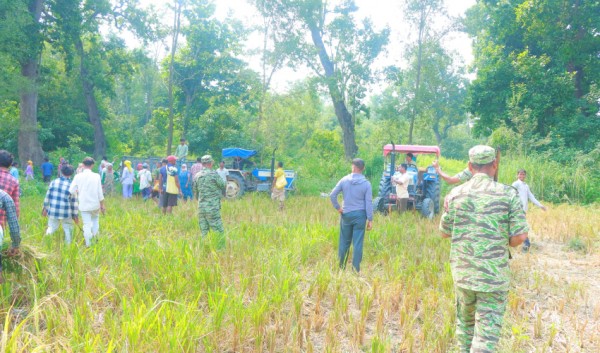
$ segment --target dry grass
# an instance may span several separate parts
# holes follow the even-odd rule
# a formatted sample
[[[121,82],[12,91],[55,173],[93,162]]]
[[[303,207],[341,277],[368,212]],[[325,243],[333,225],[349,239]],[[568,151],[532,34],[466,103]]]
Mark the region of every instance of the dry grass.
[[[108,215],[101,219],[102,240],[90,249],[84,249],[79,231],[76,246],[66,247],[58,233],[53,237],[43,237],[44,222],[37,213],[41,199],[24,199],[23,207],[24,242],[47,257],[34,261],[36,271],[7,273],[8,284],[3,285],[0,307],[3,329],[0,351],[89,352],[438,352],[453,351],[454,318],[453,285],[448,264],[449,243],[438,237],[437,225],[412,214],[375,218],[375,229],[367,234],[361,274],[337,270],[338,220],[327,199],[308,197],[290,198],[283,214],[263,195],[248,195],[242,200],[224,203],[223,211],[229,245],[222,252],[215,249],[212,239],[199,240],[194,204],[179,206],[173,217],[160,216],[153,204],[115,198],[108,201]],[[598,258],[595,246],[599,236],[598,207],[554,206],[546,213],[535,210],[528,216],[535,232],[533,253],[515,256],[512,266],[516,273],[500,352],[595,352],[599,350]],[[567,251],[566,242],[576,236],[590,242],[585,253]]]

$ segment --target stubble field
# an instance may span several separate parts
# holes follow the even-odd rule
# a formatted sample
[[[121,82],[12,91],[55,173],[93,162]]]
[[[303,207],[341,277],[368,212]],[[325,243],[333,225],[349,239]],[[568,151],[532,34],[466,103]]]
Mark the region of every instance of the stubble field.
[[[75,245],[65,246],[61,230],[52,236],[44,236],[45,220],[40,215],[42,197],[25,197],[22,201],[23,259],[5,261],[7,283],[0,287],[1,352],[447,352],[454,351],[454,306],[453,285],[448,262],[449,242],[438,237],[438,217],[431,223],[412,213],[376,216],[373,230],[367,233],[361,274],[337,270],[338,216],[325,197],[290,197],[283,213],[264,195],[246,195],[242,200],[223,203],[223,217],[227,233],[227,247],[217,251],[215,239],[200,239],[194,203],[180,204],[172,216],[162,216],[154,204],[137,199],[125,201],[116,196],[107,200],[107,214],[100,219],[101,235],[97,244],[86,250],[80,229],[75,231]],[[513,251],[514,278],[499,352],[600,352],[600,258],[596,245],[600,236],[599,206],[549,205],[547,213],[534,208],[527,217],[533,229],[531,254]]]

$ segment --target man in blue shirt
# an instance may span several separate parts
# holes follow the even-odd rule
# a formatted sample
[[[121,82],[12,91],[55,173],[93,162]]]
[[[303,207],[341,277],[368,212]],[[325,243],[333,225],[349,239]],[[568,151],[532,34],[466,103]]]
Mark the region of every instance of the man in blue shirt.
[[[370,183],[363,175],[365,164],[363,160],[359,158],[355,158],[352,162],[352,173],[346,176],[340,180],[330,194],[330,199],[333,206],[341,215],[340,226],[339,256],[340,268],[345,268],[351,243],[354,249],[352,264],[355,271],[359,273],[362,257],[363,243],[366,223],[366,231],[372,228],[373,213],[372,200],[372,188]],[[343,208],[338,202],[337,197],[340,192],[343,194]]]
[[[44,182],[49,183],[51,180],[53,173],[54,168],[53,164],[49,161],[48,157],[44,157],[44,162],[41,166],[43,178]]]

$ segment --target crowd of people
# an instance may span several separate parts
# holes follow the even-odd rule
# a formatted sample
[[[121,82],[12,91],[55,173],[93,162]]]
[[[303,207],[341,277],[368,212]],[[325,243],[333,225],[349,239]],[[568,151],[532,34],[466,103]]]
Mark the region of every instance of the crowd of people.
[[[451,239],[450,262],[455,289],[457,311],[456,334],[461,351],[494,352],[497,345],[507,302],[510,278],[509,249],[525,243],[524,250],[529,250],[528,233],[529,229],[525,216],[530,201],[542,209],[547,210],[533,195],[527,183],[525,170],[518,170],[516,181],[511,185],[505,185],[494,180],[499,165],[494,148],[480,145],[470,149],[468,167],[454,177],[444,174],[436,160],[433,164],[440,177],[450,184],[463,183],[450,191],[444,202],[444,212],[440,220],[439,228],[442,237]],[[88,156],[83,160],[77,171],[62,158],[59,166],[57,179],[50,180],[55,168],[47,159],[41,167],[44,180],[50,184],[43,203],[43,215],[49,219],[46,234],[53,234],[62,223],[66,244],[72,243],[73,225],[78,223],[81,215],[85,244],[90,247],[99,235],[99,216],[105,212],[104,194],[114,192],[114,184],[118,179],[123,184],[123,198],[132,198],[133,184],[137,179],[144,200],[155,199],[164,214],[171,214],[179,199],[198,199],[199,227],[203,238],[211,231],[218,234],[218,249],[225,246],[224,228],[221,216],[221,200],[226,190],[228,172],[221,161],[219,169],[213,169],[214,160],[209,154],[199,158],[189,171],[185,161],[188,148],[178,147],[178,156],[169,156],[157,164],[152,174],[147,163],[138,164],[135,173],[129,160],[123,161],[120,176],[104,157],[97,174],[93,169],[96,161]],[[362,259],[365,233],[373,228],[372,186],[364,175],[365,163],[361,158],[352,159],[351,172],[339,181],[330,194],[331,204],[340,215],[340,226],[338,256],[340,268],[345,268],[353,246],[352,267],[354,271],[359,272]],[[0,235],[4,226],[8,225],[13,243],[8,255],[18,255],[20,242],[19,213],[19,176],[9,152],[0,149]],[[409,154],[392,177],[401,211],[406,209],[407,187],[414,181],[408,170],[415,164],[414,156]],[[284,209],[286,179],[283,164],[279,161],[274,176],[271,197]],[[28,162],[25,175],[33,174],[33,166]],[[344,199],[341,205],[338,199],[340,193]],[[0,266],[0,281],[4,281]],[[180,146],[186,146],[183,138]]]

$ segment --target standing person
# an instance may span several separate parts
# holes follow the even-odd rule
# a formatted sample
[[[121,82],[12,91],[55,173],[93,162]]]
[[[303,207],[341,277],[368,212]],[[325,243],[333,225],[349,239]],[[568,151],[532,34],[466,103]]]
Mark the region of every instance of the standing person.
[[[134,196],[139,196],[137,195],[141,193],[140,181],[139,176],[140,173],[143,169],[143,165],[142,163],[138,163],[134,171],[134,179],[132,191]]]
[[[181,189],[179,181],[177,168],[174,166],[177,160],[176,157],[171,155],[172,156],[167,157],[167,165],[162,167],[160,171],[160,183],[162,186],[160,204],[162,208],[163,214],[172,213],[172,208],[177,206],[177,200],[180,193],[181,195]]]
[[[18,163],[15,161],[13,161],[13,162],[10,169],[9,168],[9,172],[18,182],[19,178]]]
[[[351,174],[344,177],[339,181],[330,194],[330,200],[333,206],[340,214],[340,226],[339,249],[338,254],[340,268],[344,269],[348,260],[350,245],[353,244],[353,254],[352,265],[355,271],[359,273],[363,250],[363,244],[366,222],[366,230],[371,230],[373,217],[372,198],[372,188],[370,183],[362,173],[365,168],[365,164],[363,160],[359,158],[352,159]],[[343,208],[338,202],[338,195],[341,191],[343,195]]]
[[[279,201],[279,210],[283,211],[284,207],[285,195],[285,186],[287,185],[287,181],[285,177],[285,173],[283,169],[283,162],[279,161],[277,166],[278,166],[274,173],[274,177],[272,185],[272,191],[271,198],[275,201]]]
[[[57,173],[58,177],[60,177],[62,176],[61,172],[63,167],[68,164],[64,157],[60,157],[59,159],[59,163]]]
[[[12,199],[15,207],[17,218],[20,214],[20,191],[19,184],[18,180],[13,177],[9,172],[9,168],[11,167],[13,161],[13,157],[11,153],[5,150],[0,150],[0,189],[6,192]],[[6,225],[7,215],[4,209],[0,209],[0,226]]]
[[[101,181],[103,186],[103,190],[104,194],[109,196],[113,194],[114,190],[114,183],[116,178],[117,180],[116,173],[113,169],[113,164],[109,163],[105,165],[105,169],[102,174],[101,177]]]
[[[181,170],[179,174],[179,180],[181,187],[184,202],[187,202],[188,199],[192,199],[193,198],[192,193],[192,186],[193,180],[191,176],[189,170],[188,172],[186,163],[181,165]]]
[[[190,169],[191,176],[192,182],[198,172],[200,172],[203,168],[201,161],[201,157],[199,157],[196,159],[196,163],[193,164]]]
[[[212,170],[213,160],[210,155],[206,155],[201,158],[203,169],[194,178],[193,184],[194,192],[199,201],[199,224],[202,237],[205,237],[211,229],[219,234],[218,247],[221,248],[225,246],[224,230],[220,212],[221,206],[221,198],[226,187],[226,184],[216,171]]]
[[[83,161],[83,171],[75,176],[69,188],[69,192],[73,194],[77,193],[79,207],[83,224],[83,230],[86,247],[91,246],[92,239],[97,236],[99,229],[99,217],[100,213],[105,213],[104,198],[102,188],[100,175],[91,171],[95,162],[92,157],[86,157]]]
[[[160,183],[161,182],[160,173],[161,168],[163,164],[159,160],[156,164],[155,168],[152,172],[153,185],[152,190],[151,197],[154,202],[158,205],[161,192],[160,192],[162,187]],[[164,161],[164,165],[166,165],[166,160],[162,160]]]
[[[26,170],[25,168],[26,181],[34,180],[33,162],[30,159],[27,163]]]
[[[152,190],[152,176],[149,170],[148,169],[149,167],[147,163],[143,163],[142,165],[142,169],[139,173],[138,175],[140,183],[140,188],[142,195],[144,201],[147,201],[150,197]]]
[[[9,194],[2,190],[0,190],[0,211],[6,218],[8,226],[12,242],[12,245],[7,254],[9,256],[15,256],[19,255],[19,248],[21,240],[20,233],[20,227],[18,221],[18,208]],[[0,284],[4,283],[4,278],[2,274],[2,260],[0,254]],[[3,227],[0,226],[0,233],[4,235]]]
[[[407,172],[407,164],[400,164],[398,172],[393,175],[392,181],[396,186],[397,201],[398,209],[401,212],[406,211],[409,197],[408,188],[410,181],[410,177]]]
[[[75,174],[79,174],[83,172],[85,168],[84,169],[84,165],[83,163],[79,163],[77,168],[75,172]]]
[[[62,222],[66,245],[71,244],[72,238],[73,222],[79,224],[77,198],[68,192],[71,184],[71,177],[74,173],[73,167],[64,163],[60,172],[61,176],[50,183],[43,205],[43,216],[48,218],[48,226],[46,231],[46,235],[50,235],[54,233]]]
[[[186,143],[186,139],[181,137],[180,141],[180,145],[178,145],[175,152],[175,156],[177,159],[177,163],[180,165],[186,162],[186,160],[188,153],[188,146]]]
[[[124,161],[124,167],[120,179],[122,186],[122,192],[123,198],[128,199],[132,197],[133,188],[133,184],[135,179],[133,170],[131,166],[131,162],[128,160]]]
[[[42,169],[43,181],[48,184],[51,180],[54,170],[54,165],[49,161],[48,157],[44,157],[44,163],[42,163],[41,168]]]
[[[517,175],[517,179],[512,185],[518,192],[518,194],[523,210],[526,214],[528,210],[528,205],[529,201],[546,212],[546,207],[541,204],[535,197],[530,190],[529,185],[525,182],[526,176],[526,171],[523,169],[519,169]],[[524,242],[522,250],[524,252],[528,252],[531,245],[529,238],[527,237]]]
[[[219,164],[219,169],[218,167],[217,172],[222,179],[226,182],[227,182],[227,177],[229,174],[228,170],[225,168],[225,164],[222,160]]]
[[[509,257],[509,247],[516,247],[525,240],[529,229],[516,191],[511,187],[494,181],[493,177],[498,166],[494,149],[488,146],[479,145],[469,149],[469,168],[474,177],[468,182],[451,190],[447,197],[447,207],[441,218],[439,227],[442,238],[451,238],[450,262],[455,288],[457,307],[456,331],[460,352],[494,352],[498,343],[507,302],[510,278]]]

